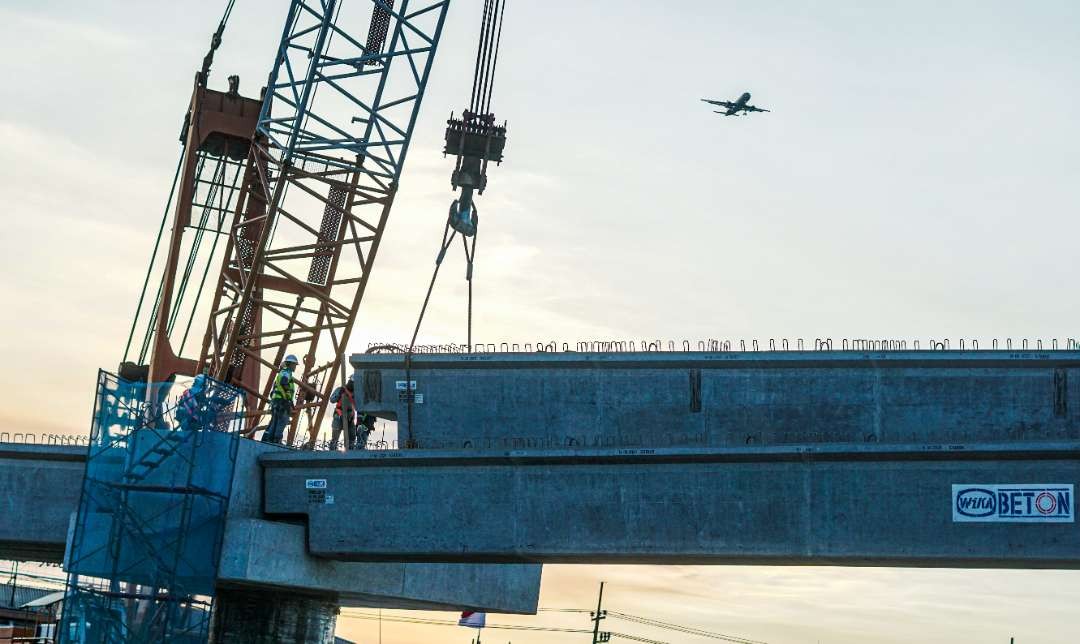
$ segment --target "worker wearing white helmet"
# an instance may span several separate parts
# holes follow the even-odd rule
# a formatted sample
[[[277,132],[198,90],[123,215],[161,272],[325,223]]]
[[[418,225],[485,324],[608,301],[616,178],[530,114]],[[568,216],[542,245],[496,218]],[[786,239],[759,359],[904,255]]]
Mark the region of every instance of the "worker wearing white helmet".
[[[282,367],[275,376],[270,398],[271,417],[270,422],[262,437],[263,442],[279,443],[283,440],[284,430],[290,421],[296,390],[296,384],[293,377],[293,372],[298,364],[296,356],[290,354],[285,357]]]

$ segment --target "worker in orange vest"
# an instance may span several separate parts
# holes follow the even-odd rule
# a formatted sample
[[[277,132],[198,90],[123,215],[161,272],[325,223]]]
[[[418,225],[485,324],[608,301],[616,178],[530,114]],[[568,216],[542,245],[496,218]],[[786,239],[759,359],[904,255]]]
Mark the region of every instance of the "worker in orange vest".
[[[354,385],[351,378],[344,387],[338,387],[331,395],[330,400],[335,403],[332,421],[332,438],[329,446],[331,451],[337,451],[338,441],[344,428],[346,432],[346,450],[356,449],[357,437],[357,414],[354,393]]]

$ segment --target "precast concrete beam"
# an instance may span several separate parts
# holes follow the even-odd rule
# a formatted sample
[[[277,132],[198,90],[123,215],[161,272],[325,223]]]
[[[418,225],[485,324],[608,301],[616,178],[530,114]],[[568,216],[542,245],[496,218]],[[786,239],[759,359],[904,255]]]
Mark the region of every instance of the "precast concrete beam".
[[[303,525],[264,519],[262,512],[263,475],[258,460],[261,455],[288,452],[282,447],[241,439],[237,453],[217,581],[219,587],[241,591],[289,592],[335,598],[341,605],[409,609],[452,610],[468,609],[509,613],[536,613],[542,566],[536,565],[421,564],[396,562],[356,563],[314,558],[307,550]],[[0,444],[0,558],[63,562],[72,514],[77,510],[83,483],[87,447]],[[365,498],[363,491],[356,491],[354,498]],[[378,540],[378,532],[367,537]]]
[[[308,550],[304,526],[266,517],[263,513],[264,475],[259,460],[267,457],[311,453],[290,451],[278,446],[242,439],[238,450],[218,579],[220,585],[237,588],[262,588],[272,591],[291,591],[335,596],[343,606],[444,610],[470,609],[489,612],[535,614],[538,602],[542,568],[538,565],[419,564],[398,562],[358,563],[315,558]],[[362,503],[376,498],[378,491],[355,488],[338,492],[342,501]],[[370,542],[382,539],[379,529],[365,535],[362,540]],[[265,486],[266,493],[275,494],[273,486]],[[322,452],[330,457],[340,453]]]
[[[954,485],[1080,485],[1080,442],[1018,442],[1001,444],[779,446],[754,448],[686,448],[505,451],[501,452],[417,450],[342,454],[286,453],[263,455],[267,515],[307,518],[309,553],[326,559],[374,561],[702,564],[753,564],[1029,568],[1080,568],[1080,528],[1074,519],[1076,500],[1067,494],[1068,520],[965,522],[954,517]]]
[[[28,560],[58,563],[63,559],[71,516],[77,508],[82,483],[87,448],[83,446],[52,446],[0,443],[0,559]]]
[[[363,409],[397,422],[399,443],[410,439],[423,449],[540,449],[566,447],[728,447],[846,443],[913,444],[1080,440],[1080,350],[990,351],[779,351],[419,354],[412,356],[408,371],[402,354],[358,354],[350,358]]]

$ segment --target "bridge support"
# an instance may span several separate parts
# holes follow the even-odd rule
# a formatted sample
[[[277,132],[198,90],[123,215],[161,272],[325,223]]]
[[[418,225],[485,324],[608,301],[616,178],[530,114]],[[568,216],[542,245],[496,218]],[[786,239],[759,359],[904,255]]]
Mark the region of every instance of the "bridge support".
[[[253,589],[219,589],[216,595],[210,644],[270,644],[278,642],[303,642],[313,644],[333,644],[337,615],[340,609],[333,595],[312,595],[290,592],[281,592]]]

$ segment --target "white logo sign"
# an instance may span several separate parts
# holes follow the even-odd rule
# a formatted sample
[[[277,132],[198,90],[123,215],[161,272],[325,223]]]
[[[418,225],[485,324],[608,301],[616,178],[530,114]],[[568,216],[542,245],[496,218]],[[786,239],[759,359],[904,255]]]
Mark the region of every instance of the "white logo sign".
[[[954,522],[1016,522],[1039,523],[1074,523],[1074,484],[952,484],[952,510]]]
[[[406,391],[406,381],[402,380],[395,382],[395,387],[397,391]],[[417,386],[415,380],[409,380],[408,383],[408,389],[415,391]]]
[[[327,485],[326,479],[307,479],[305,482],[305,488],[310,490],[315,489],[326,489]]]

